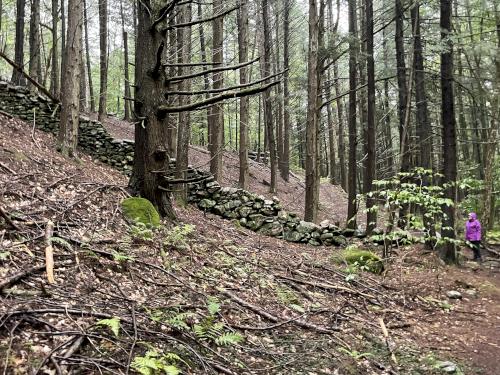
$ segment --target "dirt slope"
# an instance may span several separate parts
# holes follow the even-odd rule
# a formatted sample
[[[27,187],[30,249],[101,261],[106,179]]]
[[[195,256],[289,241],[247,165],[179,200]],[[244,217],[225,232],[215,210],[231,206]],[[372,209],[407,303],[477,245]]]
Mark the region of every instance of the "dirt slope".
[[[204,214],[193,207],[177,208],[179,223],[173,228],[166,223],[153,233],[141,228],[131,228],[122,217],[120,203],[126,196],[126,178],[117,172],[82,155],[81,161],[66,160],[54,151],[54,138],[36,130],[32,137],[29,124],[0,117],[0,206],[10,220],[0,219],[0,370],[7,374],[58,374],[70,370],[76,374],[131,374],[140,365],[163,366],[174,365],[187,374],[442,374],[441,361],[452,361],[464,374],[496,374],[498,369],[500,280],[494,268],[451,268],[442,266],[436,258],[416,247],[399,249],[382,276],[364,273],[346,274],[343,266],[331,261],[333,249],[295,244],[257,235],[218,217]],[[48,220],[54,221],[55,284],[48,284],[44,270],[46,242],[44,238]],[[447,299],[446,291],[458,290],[464,298],[457,300]],[[389,335],[386,342],[378,319],[383,319]]]

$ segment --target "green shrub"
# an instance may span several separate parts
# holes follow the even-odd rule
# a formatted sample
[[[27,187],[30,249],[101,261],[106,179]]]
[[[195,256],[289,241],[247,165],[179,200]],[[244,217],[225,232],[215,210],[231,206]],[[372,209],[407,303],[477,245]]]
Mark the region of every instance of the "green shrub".
[[[365,250],[360,249],[356,247],[348,247],[342,251],[339,255],[334,256],[333,260],[339,263],[347,263],[348,267],[348,272],[349,270],[351,274],[354,270],[362,270],[371,272],[376,274],[380,274],[384,269],[383,263],[380,257],[372,252]]]
[[[157,227],[160,225],[160,217],[157,211],[153,205],[150,201],[144,198],[133,197],[123,200],[121,204],[123,212],[126,218],[136,223],[141,223],[148,226]]]

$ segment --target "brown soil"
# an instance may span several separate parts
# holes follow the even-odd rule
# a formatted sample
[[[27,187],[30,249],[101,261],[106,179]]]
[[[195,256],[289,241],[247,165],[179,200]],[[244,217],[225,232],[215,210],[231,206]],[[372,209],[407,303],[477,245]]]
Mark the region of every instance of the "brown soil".
[[[40,366],[42,373],[55,373],[57,366],[66,366],[64,342],[74,343],[82,332],[93,336],[70,356],[73,366],[84,373],[125,373],[129,356],[143,355],[146,350],[141,341],[166,351],[178,350],[174,340],[185,340],[204,360],[208,370],[189,352],[182,352],[192,367],[184,369],[186,374],[223,373],[221,367],[236,374],[258,373],[267,374],[440,374],[434,367],[437,360],[453,360],[465,374],[498,374],[500,307],[500,285],[498,269],[489,267],[496,261],[490,259],[477,269],[467,263],[462,267],[446,267],[433,255],[416,246],[398,249],[382,276],[361,273],[351,282],[347,281],[344,266],[333,263],[330,256],[340,249],[301,245],[261,236],[214,215],[205,215],[194,207],[176,208],[180,222],[195,225],[196,232],[185,236],[186,244],[170,239],[170,229],[163,228],[150,240],[132,236],[120,210],[120,202],[126,195],[126,177],[82,154],[80,161],[67,160],[54,151],[55,142],[52,136],[36,131],[32,138],[30,125],[0,117],[0,205],[14,222],[16,229],[0,218],[0,254],[0,283],[36,265],[44,265],[44,231],[49,219],[55,223],[56,235],[71,242],[71,250],[56,243],[56,284],[48,285],[45,272],[34,272],[9,286],[0,297],[0,370],[8,364],[8,374],[32,373]],[[212,342],[197,340],[186,331],[177,331],[151,318],[151,312],[172,308],[193,313],[190,327],[207,316],[207,296],[217,296],[222,306],[217,318],[245,336],[245,341],[237,346],[214,347]],[[68,308],[120,317],[122,323],[119,337],[95,323],[102,317],[68,313]],[[257,181],[267,177],[266,168],[255,163],[252,167],[254,189],[267,189]],[[389,346],[396,356],[397,364],[392,363],[379,323],[382,318],[389,332]],[[345,205],[345,196],[329,189],[331,209]],[[194,149],[192,164],[206,162],[205,152]],[[460,300],[449,300],[445,295],[448,290],[458,290],[464,297]],[[254,310],[228,297],[221,288],[252,305]],[[281,189],[286,194],[296,191],[299,180]],[[278,323],[263,317],[262,312],[278,317]],[[231,171],[232,159],[228,153],[226,170]],[[289,199],[291,207],[301,204]],[[118,255],[132,257],[128,260],[119,259]],[[317,329],[334,330],[321,334]]]

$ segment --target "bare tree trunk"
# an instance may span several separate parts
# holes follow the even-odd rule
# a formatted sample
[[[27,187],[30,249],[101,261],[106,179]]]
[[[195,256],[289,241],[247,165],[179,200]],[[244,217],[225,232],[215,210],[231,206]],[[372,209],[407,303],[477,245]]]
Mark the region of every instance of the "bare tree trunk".
[[[64,76],[65,68],[65,53],[64,53],[66,46],[67,29],[66,27],[67,23],[66,19],[65,0],[61,0],[61,75],[60,73],[61,81]]]
[[[164,84],[159,69],[154,69],[158,65],[157,56],[162,54],[164,43],[159,33],[151,27],[154,19],[159,16],[157,11],[153,8],[150,16],[151,0],[141,0],[138,5],[137,47],[135,67],[137,84],[136,91],[135,113],[143,120],[135,126],[135,153],[133,173],[129,184],[137,190],[144,197],[152,202],[162,216],[173,219],[175,216],[168,193],[160,188],[160,175],[153,172],[159,170],[168,171],[169,165],[169,159],[167,147],[167,129],[164,119],[157,117],[157,109],[163,99]]]
[[[368,101],[367,102],[367,126],[365,148],[366,157],[365,161],[364,188],[365,193],[370,193],[373,189],[373,181],[375,178],[376,160],[375,137],[376,136],[375,121],[376,116],[375,111],[375,78],[373,28],[373,0],[365,0],[366,14],[366,52],[367,74],[368,85],[367,92]],[[368,194],[366,201],[366,205],[368,210],[367,215],[367,223],[366,227],[367,234],[371,234],[377,223],[377,212],[370,209],[375,203],[374,199]]]
[[[60,91],[60,75],[58,43],[58,32],[59,6],[59,0],[52,0],[52,61],[51,76],[50,91],[54,97],[58,98]]]
[[[107,86],[108,64],[108,51],[107,40],[108,36],[107,17],[107,0],[99,0],[98,4],[99,12],[99,27],[100,49],[100,81],[99,100],[98,117],[101,122],[106,118],[107,112]]]
[[[270,94],[271,89],[265,90],[263,95],[264,107],[264,119],[269,150],[271,175],[270,192],[275,193],[277,190],[277,175],[276,171],[277,167],[276,152],[276,146],[273,127],[272,114],[272,108]],[[264,57],[263,66],[264,70],[262,76],[269,76],[271,71],[270,66],[270,52],[271,46],[270,46],[269,14],[268,0],[262,0],[262,15],[264,39]]]
[[[80,82],[81,80],[80,87],[80,110],[82,111],[86,111],[87,109],[87,95],[86,76],[84,54],[83,48],[81,48],[80,67]],[[83,40],[82,41],[82,47],[83,45]],[[83,34],[82,37],[83,38]]]
[[[41,49],[40,40],[40,0],[31,0],[31,5],[30,28],[29,39],[30,47],[29,74],[32,78],[39,82],[40,82],[42,78],[39,74],[41,67],[40,53]],[[29,84],[28,85],[32,91],[35,89],[33,85]]]
[[[131,98],[130,80],[129,73],[129,59],[128,38],[128,34],[125,29],[125,18],[123,8],[123,0],[120,0],[120,9],[122,28],[122,33],[124,53],[124,93],[126,98]],[[129,122],[131,118],[130,109],[130,104],[131,104],[130,100],[124,99],[124,120]]]
[[[456,124],[454,107],[453,88],[453,46],[451,38],[451,21],[452,7],[451,0],[440,0],[440,16],[441,38],[442,43],[448,47],[441,52],[441,120],[443,128],[442,134],[443,140],[443,167],[444,183],[449,185],[445,188],[445,197],[456,203],[456,195],[457,164],[456,141]],[[454,205],[445,205],[443,210],[446,215],[443,222],[442,234],[444,238],[455,239],[455,209]],[[456,263],[457,259],[455,243],[448,241],[442,247],[441,257],[448,263]]]
[[[349,155],[348,178],[348,206],[347,227],[353,229],[357,227],[356,220],[357,209],[356,194],[356,175],[357,171],[356,164],[357,135],[356,114],[356,95],[357,75],[356,71],[357,59],[357,53],[358,49],[356,40],[357,36],[357,29],[356,0],[349,0],[348,4],[349,22],[349,33],[350,37],[349,42],[349,116],[348,120],[349,128]]]
[[[242,97],[240,100],[240,107],[239,132],[240,136],[239,141],[239,186],[243,189],[248,190],[248,137],[249,105],[249,101],[247,97]],[[239,62],[244,64],[248,59],[248,29],[249,25],[248,18],[248,0],[240,0],[240,7],[238,11],[238,36],[239,58]],[[248,80],[248,75],[247,68],[245,67],[240,69],[240,84],[246,84]]]
[[[86,4],[86,0],[82,0],[84,1],[84,17],[85,39],[86,65],[87,69],[88,82],[89,86],[90,106],[90,110],[93,114],[96,110],[95,98],[92,77],[91,64],[89,46],[88,23]]]
[[[25,0],[16,0],[16,20],[15,53],[15,57],[14,61],[19,67],[24,68],[24,42],[25,10]],[[26,85],[25,79],[21,73],[16,69],[14,69],[11,80],[13,84],[20,85]]]
[[[290,159],[290,112],[289,105],[290,107],[289,98],[289,63],[290,25],[290,9],[291,5],[290,0],[284,0],[283,31],[284,29],[283,42],[284,43],[283,58],[284,68],[285,72],[283,78],[283,153],[283,158],[281,174],[283,179],[288,182],[289,181]]]
[[[306,185],[305,192],[305,210],[304,221],[315,222],[317,218],[319,199],[317,192],[319,188],[319,184],[317,171],[318,155],[318,92],[319,85],[318,78],[319,76],[318,67],[319,33],[317,0],[309,0],[309,36],[308,59],[308,98],[307,113],[306,136],[306,149],[305,172]]]
[[[215,177],[217,181],[222,182],[224,141],[224,115],[222,102],[212,106],[210,116],[211,120],[210,153],[211,158],[210,167],[210,171]],[[223,61],[223,17],[218,17],[212,22],[213,26],[213,55],[212,60],[214,64],[222,65]],[[223,73],[218,72],[213,74],[213,89],[219,89],[223,87]],[[213,15],[217,14],[222,8],[223,4],[222,0],[213,0]]]
[[[406,70],[404,46],[404,12],[401,0],[395,0],[395,23],[396,27],[395,38],[397,72],[398,90],[398,114],[399,124],[400,146],[400,163],[402,172],[407,172],[410,168],[409,134],[409,129],[406,129],[406,115],[408,99],[408,92],[406,74]]]
[[[83,5],[82,0],[69,0],[68,5],[68,31],[66,47],[64,51],[66,64],[66,69],[63,76],[64,86],[61,95],[62,100],[60,125],[58,137],[58,148],[64,156],[72,157],[76,156],[76,151],[78,132],[80,103],[79,99],[80,89],[80,66],[82,42],[82,22],[83,18],[82,7]]]
[[[278,168],[282,177],[284,174],[284,156],[283,158],[284,150],[284,134],[283,123],[284,119],[283,108],[283,90],[281,82],[275,86],[277,99],[277,111],[275,112],[276,122],[276,138],[277,150]],[[278,2],[274,3],[275,19],[275,62],[273,70],[273,73],[276,74],[281,71],[280,54],[280,45],[281,41],[280,34],[280,21],[279,23],[280,10],[278,6]]]
[[[190,116],[189,112],[180,112],[179,116],[177,139],[176,169],[175,174],[177,179],[187,179],[188,162],[191,127],[190,124]],[[191,27],[179,28],[178,38],[181,43],[178,53],[181,55],[180,64],[188,64],[191,60]],[[188,184],[182,184],[179,188],[180,191],[177,197],[181,204],[187,204],[188,192]],[[189,3],[185,5],[181,11],[181,18],[180,22],[189,22],[191,19],[192,7]],[[188,79],[181,82],[180,89],[188,91],[191,89],[191,81]],[[179,106],[187,104],[187,97],[181,96],[179,100]],[[179,74],[189,73],[189,68],[180,68]]]
[[[200,49],[201,55],[201,59],[202,63],[206,64],[207,60],[206,45],[203,24],[199,24],[199,29]],[[211,107],[208,107],[206,112],[207,120],[207,143],[210,144],[209,140],[208,140],[210,132],[209,127],[210,111]],[[208,91],[210,88],[209,76],[208,73],[204,75],[204,91]],[[202,4],[198,2],[197,7],[197,14],[199,19],[201,19],[203,14],[202,13]],[[204,96],[208,99],[209,95],[208,93]],[[207,70],[206,65],[202,69]]]

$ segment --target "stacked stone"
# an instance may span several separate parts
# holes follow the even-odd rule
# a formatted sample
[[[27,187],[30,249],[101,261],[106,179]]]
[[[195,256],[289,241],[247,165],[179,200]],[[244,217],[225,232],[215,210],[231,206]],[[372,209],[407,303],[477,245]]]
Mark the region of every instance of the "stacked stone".
[[[305,243],[316,246],[325,245],[333,245],[340,246],[346,244],[346,239],[341,229],[334,225],[329,224],[317,225],[313,223],[303,221],[295,214],[284,211],[278,198],[268,199],[261,195],[257,195],[241,189],[228,187],[222,187],[206,172],[197,171],[199,176],[207,175],[207,179],[190,186],[189,200],[201,209],[229,219],[237,220],[240,225],[258,233],[283,239],[290,242]]]
[[[28,121],[35,121],[35,126],[41,130],[55,134],[58,132],[60,115],[60,105],[54,103],[42,96],[34,94],[24,87],[10,85],[9,83],[0,81],[0,109],[6,112]],[[104,163],[108,164],[128,174],[131,172],[133,163],[134,149],[134,142],[127,140],[117,140],[112,137],[100,122],[92,120],[84,116],[80,116],[80,120],[78,140],[78,145],[83,151]]]

